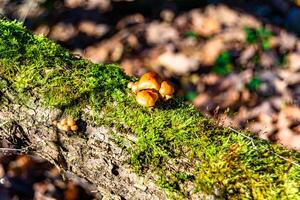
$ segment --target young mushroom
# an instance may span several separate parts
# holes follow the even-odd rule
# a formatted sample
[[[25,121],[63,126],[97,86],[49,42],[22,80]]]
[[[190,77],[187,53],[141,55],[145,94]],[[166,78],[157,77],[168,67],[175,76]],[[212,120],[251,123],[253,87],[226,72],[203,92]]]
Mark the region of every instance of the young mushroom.
[[[160,88],[160,77],[154,72],[148,72],[143,75],[138,82],[138,90],[153,89],[158,91]]]
[[[62,130],[66,132],[70,131],[70,126],[66,125],[63,125],[61,129]]]
[[[73,118],[69,117],[67,119],[67,125],[70,126],[76,125],[76,122]]]
[[[138,82],[129,82],[128,84],[128,88],[130,88],[131,89],[133,93],[137,93],[138,91]]]
[[[158,98],[158,96],[157,92],[156,92],[152,90],[142,90],[137,93],[136,99],[139,104],[146,107],[153,107],[155,104]]]
[[[173,96],[174,90],[173,86],[168,83],[167,81],[163,81],[161,84],[161,86],[159,90],[159,92],[161,96],[164,100],[168,100],[172,98]]]
[[[63,130],[65,130],[67,125],[67,119],[65,118],[61,120],[59,120],[61,121],[57,123],[57,125],[58,129]]]
[[[61,126],[66,125],[67,125],[67,118],[63,118],[60,122],[60,124]]]
[[[58,129],[59,129],[66,132],[71,131],[75,132],[76,131],[78,130],[78,125],[77,127],[76,122],[73,118],[69,117],[67,118],[63,118],[60,122],[56,123]]]
[[[128,88],[132,89],[132,88],[135,83],[133,82],[129,82],[127,86],[128,86]]]
[[[78,126],[77,125],[73,125],[69,128],[72,129],[70,130],[74,132],[78,130]]]
[[[174,89],[167,81],[162,81],[158,74],[154,72],[148,72],[141,76],[140,80],[136,82],[132,82],[128,83],[128,87],[131,88],[132,92],[137,94],[136,99],[139,104],[143,106],[149,107],[153,107],[160,96],[162,100],[168,100],[172,98],[173,97]]]

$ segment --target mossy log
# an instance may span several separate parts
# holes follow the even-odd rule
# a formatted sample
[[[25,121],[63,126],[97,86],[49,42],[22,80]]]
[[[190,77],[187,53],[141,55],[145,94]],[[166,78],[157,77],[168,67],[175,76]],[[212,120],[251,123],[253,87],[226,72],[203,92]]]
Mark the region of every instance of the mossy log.
[[[42,36],[36,36],[25,30],[19,23],[0,19],[0,135],[19,148],[25,148],[47,159],[62,169],[81,176],[97,186],[98,190],[109,199],[213,199],[300,199],[300,180],[299,153],[259,139],[252,134],[244,131],[237,132],[229,128],[223,128],[218,126],[195,109],[192,105],[186,104],[178,98],[158,103],[155,108],[145,108],[138,105],[126,86],[128,82],[135,79],[125,75],[118,66],[94,64],[73,55],[58,45]],[[77,121],[80,130],[74,133],[62,132],[52,125],[52,120],[58,120],[66,116],[73,116]]]
[[[7,89],[2,95],[4,102],[1,107],[0,115],[0,119],[2,126],[0,132],[1,136],[12,142],[17,148],[21,148],[25,151],[32,151],[48,160],[63,170],[76,174],[94,184],[106,199],[120,199],[120,197],[127,199],[165,199],[165,194],[151,180],[147,180],[134,174],[134,173],[126,163],[128,156],[115,142],[110,133],[121,134],[103,126],[91,126],[92,122],[87,120],[88,125],[83,121],[79,120],[78,123],[82,131],[76,134],[72,133],[59,132],[57,128],[51,125],[52,121],[61,117],[61,111],[54,109],[46,109],[42,106],[33,102],[30,107],[25,104],[13,103],[17,94]]]

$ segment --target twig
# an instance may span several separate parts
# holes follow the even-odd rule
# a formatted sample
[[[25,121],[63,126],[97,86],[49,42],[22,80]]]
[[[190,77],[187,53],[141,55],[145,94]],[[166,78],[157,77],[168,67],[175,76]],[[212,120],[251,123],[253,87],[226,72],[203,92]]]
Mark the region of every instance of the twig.
[[[27,9],[24,14],[21,15],[19,20],[24,24],[25,20],[26,20],[27,16],[32,8],[36,5],[35,4],[34,0],[29,0],[29,2],[27,8]]]
[[[294,161],[291,161],[291,160],[280,155],[274,152],[272,152],[273,154],[282,159],[295,165],[299,167],[300,167],[300,164]]]
[[[252,144],[255,149],[258,149],[256,145],[254,143],[254,139],[249,136],[246,135],[240,132],[239,132],[236,130],[230,127],[227,128],[231,130],[236,133],[237,133],[250,140]]]
[[[292,164],[296,166],[300,167],[300,164],[294,161],[292,161],[289,159],[280,155],[275,152],[268,149],[268,151],[269,151],[273,154],[279,158]],[[249,136],[246,135],[230,127],[227,128],[238,134],[250,140],[252,144],[258,152],[259,149],[255,145],[253,141],[255,140]]]
[[[0,151],[15,151],[22,152],[27,151],[25,149],[21,149],[7,148],[0,148]]]

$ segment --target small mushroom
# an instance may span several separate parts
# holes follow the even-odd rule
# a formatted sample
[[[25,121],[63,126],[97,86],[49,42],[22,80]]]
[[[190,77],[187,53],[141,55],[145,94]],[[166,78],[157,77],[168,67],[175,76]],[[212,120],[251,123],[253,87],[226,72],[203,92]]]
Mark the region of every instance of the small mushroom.
[[[133,82],[129,82],[127,86],[128,88],[132,89],[132,88],[135,83]]]
[[[60,121],[60,125],[63,125],[61,126],[66,125],[67,125],[67,119],[65,118]]]
[[[72,118],[67,118],[67,125],[70,126],[76,125],[76,121]]]
[[[161,86],[159,90],[160,95],[161,95],[164,100],[168,100],[172,98],[173,96],[174,90],[173,86],[166,81],[163,81],[161,84]]]
[[[153,107],[155,104],[158,98],[158,94],[155,91],[151,90],[142,90],[144,91],[139,91],[137,94],[136,99],[139,104],[146,107]]]
[[[133,85],[132,90],[132,92],[135,93],[139,92],[138,91],[138,82],[137,82]]]
[[[133,93],[137,93],[138,89],[138,82],[129,82],[128,84],[128,88],[132,88],[131,89]]]
[[[73,125],[69,128],[72,129],[70,130],[74,132],[78,130],[78,126],[77,125]]]
[[[153,89],[158,91],[160,88],[160,77],[154,72],[147,72],[149,73],[145,73],[140,79],[138,83],[138,90]]]
[[[63,125],[61,128],[61,130],[66,131],[66,132],[70,131],[70,126],[66,125]]]
[[[77,127],[76,122],[72,117],[69,117],[61,119],[59,123],[58,124],[58,121],[56,125],[58,129],[66,132],[71,131],[77,131],[78,129],[78,125]]]

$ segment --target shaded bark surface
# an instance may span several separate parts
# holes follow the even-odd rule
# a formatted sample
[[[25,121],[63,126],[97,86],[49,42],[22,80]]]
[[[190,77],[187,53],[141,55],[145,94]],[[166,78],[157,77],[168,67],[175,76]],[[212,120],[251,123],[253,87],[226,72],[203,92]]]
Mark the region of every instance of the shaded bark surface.
[[[7,139],[16,147],[25,149],[39,155],[48,160],[64,171],[73,173],[84,178],[96,186],[104,199],[166,199],[165,193],[153,183],[153,177],[149,174],[143,177],[135,174],[126,163],[128,156],[125,151],[117,145],[111,133],[117,134],[121,134],[113,129],[102,126],[92,127],[93,122],[83,118],[88,115],[83,115],[82,119],[79,123],[80,130],[79,133],[67,133],[59,131],[56,127],[52,125],[52,121],[61,117],[62,112],[59,110],[49,110],[35,103],[34,96],[28,105],[24,105],[17,103],[18,96],[11,90],[7,90],[1,95],[2,103],[0,113],[0,135],[3,139]],[[128,140],[128,144],[130,144],[130,135],[121,133],[123,137]],[[85,113],[89,113],[89,109],[86,109]]]

